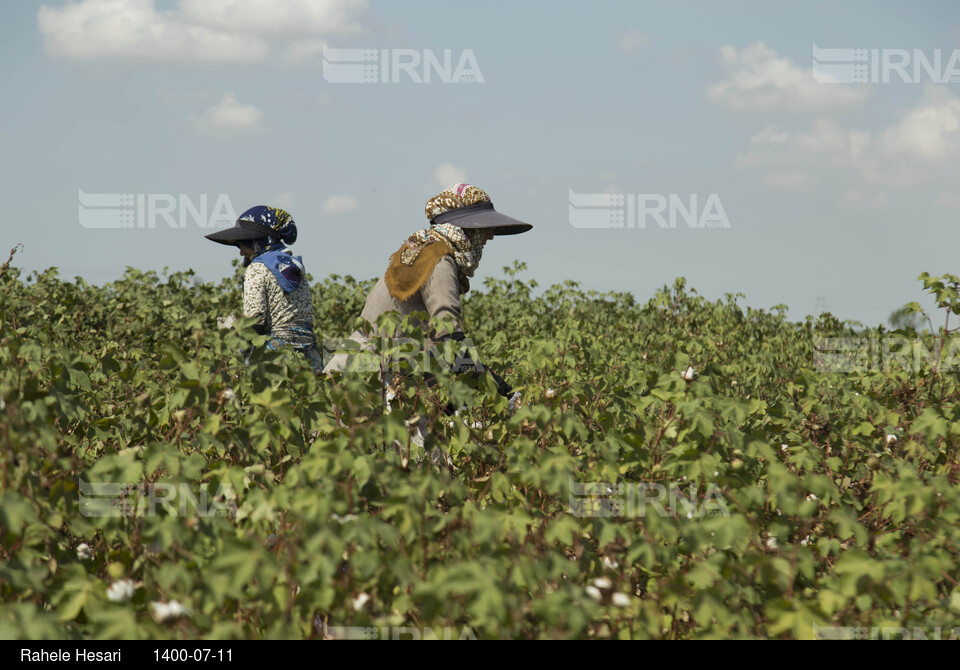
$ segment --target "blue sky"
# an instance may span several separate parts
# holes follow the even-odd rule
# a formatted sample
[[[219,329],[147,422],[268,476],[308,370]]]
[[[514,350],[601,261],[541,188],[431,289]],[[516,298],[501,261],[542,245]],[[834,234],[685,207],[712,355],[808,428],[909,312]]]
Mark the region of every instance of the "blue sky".
[[[514,259],[524,260],[541,287],[572,278],[587,289],[629,291],[643,301],[679,275],[709,299],[740,292],[754,308],[786,303],[794,320],[817,311],[818,302],[841,318],[879,324],[899,305],[924,298],[917,274],[957,272],[955,221],[960,212],[956,175],[960,154],[960,83],[942,83],[922,74],[908,82],[841,84],[817,82],[812,73],[812,46],[942,54],[942,72],[960,43],[960,6],[949,2],[648,2],[386,2],[346,0],[83,0],[0,4],[4,137],[2,193],[8,214],[0,227],[0,249],[23,243],[16,265],[32,271],[57,266],[64,277],[99,283],[119,277],[125,268],[193,270],[210,281],[229,274],[233,251],[202,239],[209,232],[179,207],[226,201],[236,214],[255,204],[273,204],[290,210],[301,232],[295,248],[315,278],[331,274],[377,277],[405,236],[425,224],[424,201],[457,180],[487,189],[499,211],[534,224],[533,232],[488,243],[477,276],[497,275]],[[645,227],[585,229],[572,224],[570,193],[705,201],[714,194],[729,226],[663,228],[648,216]],[[384,83],[334,83],[325,78],[322,47],[375,49],[388,63],[398,53],[470,61],[484,81],[449,82],[433,71],[430,83],[419,83],[402,71]],[[160,206],[171,196],[176,228],[145,207],[130,229],[82,226],[79,191],[89,194],[133,194]]]

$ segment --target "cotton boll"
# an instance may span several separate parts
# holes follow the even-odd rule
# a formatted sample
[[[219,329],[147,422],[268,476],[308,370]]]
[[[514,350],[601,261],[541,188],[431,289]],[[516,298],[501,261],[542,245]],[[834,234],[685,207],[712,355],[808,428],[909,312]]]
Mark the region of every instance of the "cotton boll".
[[[135,593],[137,586],[132,580],[127,579],[123,579],[114,582],[107,588],[107,596],[109,601],[114,602],[125,602],[130,600]]]
[[[175,619],[189,614],[189,609],[176,601],[171,601],[167,603],[155,601],[150,603],[151,612],[153,617],[157,622],[161,623]]]
[[[360,593],[351,603],[352,608],[356,611],[360,611],[366,604],[372,598],[366,593]]]

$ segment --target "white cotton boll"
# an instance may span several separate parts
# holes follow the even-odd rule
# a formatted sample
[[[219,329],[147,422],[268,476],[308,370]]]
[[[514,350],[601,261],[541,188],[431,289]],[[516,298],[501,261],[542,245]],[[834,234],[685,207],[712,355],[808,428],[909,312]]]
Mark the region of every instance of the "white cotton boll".
[[[693,513],[691,512],[687,512],[686,517],[688,520],[692,520],[693,518]]]
[[[619,563],[615,560],[608,557],[603,557],[602,561],[605,567],[612,570],[617,570],[619,567]]]
[[[228,388],[223,391],[223,396],[224,400],[229,401],[233,401],[236,397],[236,393],[230,388]]]
[[[689,366],[682,374],[682,376],[685,380],[690,381],[694,379],[696,373],[693,367]]]
[[[135,593],[137,586],[132,580],[127,579],[123,579],[114,582],[107,588],[107,596],[109,601],[114,602],[125,602],[130,600]]]
[[[593,586],[587,586],[585,590],[588,595],[595,600],[599,601],[603,598],[600,590]]]
[[[217,320],[218,329],[222,330],[233,328],[235,321],[234,315],[230,315],[226,317],[218,317]]]
[[[600,577],[593,581],[593,586],[604,590],[608,590],[612,587],[612,583],[608,578],[604,577]]]
[[[361,592],[352,602],[352,608],[356,611],[360,611],[371,598],[367,593]]]
[[[886,437],[886,443],[888,444],[892,444],[896,442],[898,437],[894,434],[887,434]]]
[[[165,621],[169,616],[169,609],[167,603],[157,602],[150,602],[151,613],[155,620],[160,621]]]
[[[622,593],[613,593],[611,602],[614,606],[619,607],[626,607],[630,605],[630,600],[628,596]]]
[[[157,622],[161,623],[181,617],[189,614],[189,609],[176,601],[171,601],[168,603],[154,601],[150,603],[151,612],[153,617]]]
[[[92,558],[93,554],[92,548],[86,543],[82,543],[76,547],[76,554],[78,559],[85,560]]]
[[[814,494],[811,493],[806,496],[806,499],[809,500],[814,501],[818,500],[818,497]]]
[[[547,388],[545,392],[545,397],[549,399],[553,398],[557,395],[555,390],[551,388]]]
[[[176,601],[171,601],[168,605],[168,611],[171,618],[175,618],[183,616],[189,614],[189,609],[185,606]]]
[[[766,541],[766,545],[769,549],[773,550],[778,548],[778,543],[776,537],[770,535]]]
[[[784,443],[782,444],[781,445],[781,452],[787,452],[789,448],[789,445],[785,443]]]

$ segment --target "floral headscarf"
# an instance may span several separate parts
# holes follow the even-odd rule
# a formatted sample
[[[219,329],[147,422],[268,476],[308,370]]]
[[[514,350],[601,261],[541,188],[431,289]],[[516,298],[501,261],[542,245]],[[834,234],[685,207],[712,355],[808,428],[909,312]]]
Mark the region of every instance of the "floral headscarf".
[[[481,258],[484,238],[486,234],[483,230],[464,229],[448,223],[434,225],[417,231],[409,237],[402,251],[400,259],[404,265],[412,266],[422,250],[429,243],[441,240],[446,241],[452,250],[461,278],[466,280],[473,276]],[[425,206],[425,213],[428,220],[432,220],[442,213],[482,202],[491,202],[489,196],[481,189],[472,185],[460,183],[451,186],[429,200]]]
[[[294,243],[297,238],[297,229],[292,216],[285,210],[274,207],[260,205],[247,210],[238,217],[238,221],[251,221],[269,227],[275,232],[268,237],[248,241],[248,245],[254,250],[253,258],[269,251],[283,251],[289,245]]]

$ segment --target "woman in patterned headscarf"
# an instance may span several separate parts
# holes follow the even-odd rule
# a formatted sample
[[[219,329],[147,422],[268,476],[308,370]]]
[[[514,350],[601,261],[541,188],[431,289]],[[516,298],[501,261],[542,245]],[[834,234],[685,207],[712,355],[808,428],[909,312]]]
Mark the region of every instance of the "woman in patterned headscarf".
[[[517,234],[530,230],[532,226],[496,212],[489,196],[480,188],[467,184],[455,184],[428,201],[424,209],[431,226],[414,232],[391,257],[386,272],[370,292],[361,315],[370,323],[375,323],[379,316],[389,311],[396,311],[404,315],[425,311],[432,320],[453,321],[453,332],[436,331],[432,333],[436,339],[465,340],[461,311],[460,296],[469,290],[469,283],[478,265],[486,242],[495,236]],[[356,362],[350,355],[341,353],[334,356],[324,371],[328,373],[350,369]],[[510,387],[494,374],[502,394],[509,396]],[[365,340],[359,332],[350,337],[362,344]]]
[[[290,214],[284,210],[261,205],[251,208],[242,214],[233,228],[206,235],[207,239],[226,245],[237,246],[244,259],[245,274],[243,296],[245,317],[257,316],[260,321],[253,327],[257,333],[270,336],[266,348],[272,351],[288,344],[306,357],[317,372],[323,369],[322,358],[317,350],[313,327],[313,310],[310,289],[301,257],[293,255],[288,246],[297,240],[297,228]]]

